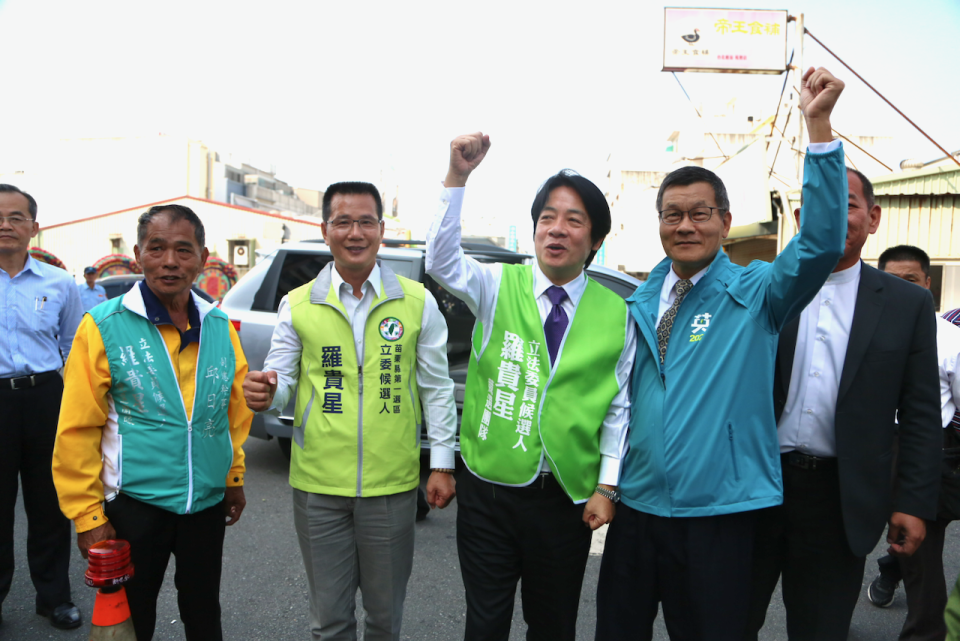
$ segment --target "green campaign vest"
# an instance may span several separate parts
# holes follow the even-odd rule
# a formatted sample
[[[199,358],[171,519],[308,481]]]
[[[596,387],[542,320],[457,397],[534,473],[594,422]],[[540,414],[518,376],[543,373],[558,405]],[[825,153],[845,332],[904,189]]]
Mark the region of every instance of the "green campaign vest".
[[[233,448],[229,431],[228,410],[236,363],[226,315],[218,309],[210,309],[202,320],[196,372],[193,412],[189,420],[170,356],[158,328],[147,319],[122,304],[131,294],[106,301],[89,312],[96,322],[103,341],[111,373],[111,395],[115,411],[120,445],[118,457],[119,475],[118,490],[138,500],[178,514],[195,513],[214,505],[223,499],[227,476],[233,463]],[[140,298],[137,291],[130,304]]]
[[[548,350],[533,289],[533,266],[504,265],[489,344],[482,347],[483,328],[478,321],[473,338],[473,356],[469,363],[461,429],[461,455],[469,469],[482,478],[502,485],[525,486],[537,478],[543,455],[570,499],[581,503],[593,494],[599,476],[600,462],[599,440],[602,422],[619,388],[615,370],[625,345],[626,304],[618,295],[590,279],[559,351],[556,364],[551,370]]]
[[[362,368],[358,364],[351,325],[331,281],[332,262],[328,264],[316,279],[288,293],[292,323],[302,343],[302,348],[294,424],[294,440],[298,447],[292,447],[290,483],[294,488],[313,493],[362,497],[390,495],[410,490],[419,484],[421,406],[416,379],[416,351],[426,294],[421,284],[395,275],[389,268],[381,265],[381,293],[372,302],[365,329]]]

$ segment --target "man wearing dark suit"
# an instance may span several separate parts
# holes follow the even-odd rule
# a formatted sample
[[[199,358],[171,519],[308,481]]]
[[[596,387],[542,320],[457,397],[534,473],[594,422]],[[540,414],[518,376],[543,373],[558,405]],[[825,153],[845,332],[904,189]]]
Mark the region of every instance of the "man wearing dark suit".
[[[790,640],[845,640],[862,584],[865,556],[873,550],[887,521],[889,552],[902,556],[911,556],[925,537],[924,519],[936,518],[941,440],[935,313],[930,293],[860,262],[860,252],[868,237],[879,227],[881,209],[874,202],[872,184],[859,172],[848,168],[848,231],[844,255],[816,298],[781,332],[775,371],[774,395],[784,487],[784,505],[765,509],[758,517],[755,541],[751,614],[747,637],[755,641],[780,574]],[[899,459],[896,471],[898,490],[891,492],[894,439],[899,417]]]

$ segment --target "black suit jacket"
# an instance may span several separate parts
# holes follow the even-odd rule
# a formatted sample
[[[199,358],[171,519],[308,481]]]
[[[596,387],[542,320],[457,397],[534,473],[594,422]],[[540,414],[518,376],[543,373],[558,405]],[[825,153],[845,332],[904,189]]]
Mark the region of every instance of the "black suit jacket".
[[[844,524],[850,549],[856,556],[865,556],[874,549],[892,512],[901,512],[926,519],[936,518],[942,441],[935,311],[929,291],[863,264],[848,346],[840,379],[835,418],[835,433]],[[799,318],[785,325],[779,340],[774,390],[775,411],[778,422],[786,403],[796,348]],[[899,411],[899,460],[896,472],[899,484],[896,496],[891,490],[893,448]]]

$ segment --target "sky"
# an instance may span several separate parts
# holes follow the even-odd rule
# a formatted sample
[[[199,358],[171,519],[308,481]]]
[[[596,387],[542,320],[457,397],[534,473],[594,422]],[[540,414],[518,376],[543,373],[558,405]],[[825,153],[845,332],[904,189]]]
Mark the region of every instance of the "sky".
[[[320,189],[337,180],[378,180],[382,172],[393,172],[400,186],[401,218],[422,237],[434,213],[453,137],[478,130],[491,135],[491,152],[469,181],[463,217],[481,217],[503,233],[514,223],[521,238],[533,233],[528,209],[541,182],[561,168],[572,167],[606,189],[606,159],[612,152],[640,160],[662,151],[673,124],[693,110],[671,74],[662,72],[663,6],[644,1],[452,2],[167,1],[162,3],[119,1],[0,0],[0,59],[6,93],[0,105],[0,172],[20,169],[45,142],[59,138],[169,134],[189,136],[262,167],[275,166],[278,178],[300,187]],[[897,0],[795,0],[795,4],[754,0],[739,7],[804,13],[807,27],[949,151],[960,149],[958,59],[954,35],[960,32],[960,1],[917,0],[907,6]],[[825,66],[848,83],[834,114],[834,128],[846,134],[895,135],[898,146],[888,165],[909,156],[929,160],[943,155],[809,37],[804,50],[804,65]],[[776,108],[783,76],[687,73],[679,77],[695,102],[732,97]],[[98,189],[110,189],[107,176],[79,198],[95,200]],[[729,0],[701,0],[686,6],[730,7]],[[65,212],[49,212],[62,223]],[[44,193],[35,193],[43,211]]]

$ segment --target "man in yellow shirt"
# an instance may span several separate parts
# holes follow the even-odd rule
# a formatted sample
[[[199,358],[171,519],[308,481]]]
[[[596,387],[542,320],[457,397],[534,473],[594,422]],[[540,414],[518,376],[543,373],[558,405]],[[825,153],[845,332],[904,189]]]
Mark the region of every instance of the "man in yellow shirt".
[[[180,612],[187,638],[222,640],[219,597],[224,526],[236,523],[245,505],[243,490],[244,460],[242,445],[248,434],[252,417],[243,400],[242,383],[248,367],[236,332],[225,314],[191,293],[191,285],[207,259],[202,222],[190,208],[177,205],[160,205],[140,216],[135,254],[146,278],[122,297],[103,303],[83,317],[65,371],[65,391],[53,459],[53,475],[63,513],[75,522],[79,547],[84,557],[93,543],[114,538],[129,540],[136,576],[126,585],[133,623],[139,641],[152,639],[156,617],[156,601],[171,552],[177,557],[176,579]]]

